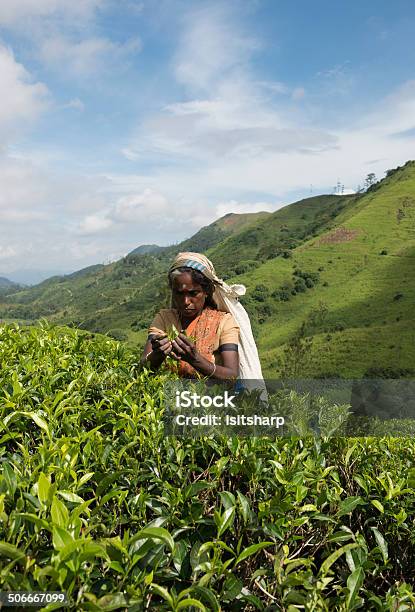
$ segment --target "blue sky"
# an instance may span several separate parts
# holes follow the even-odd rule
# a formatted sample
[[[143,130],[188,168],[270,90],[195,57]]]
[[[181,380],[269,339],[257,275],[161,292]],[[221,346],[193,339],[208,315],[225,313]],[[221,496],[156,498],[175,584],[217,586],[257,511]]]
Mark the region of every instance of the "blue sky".
[[[181,240],[225,213],[273,210],[305,196],[331,192],[338,180],[348,189],[355,189],[370,171],[382,178],[385,170],[414,158],[415,130],[415,6],[412,1],[305,1],[252,0],[219,2],[188,0],[2,0],[0,7],[0,140],[0,273],[11,277],[21,269],[68,272],[92,264],[114,260],[142,243],[168,244]]]

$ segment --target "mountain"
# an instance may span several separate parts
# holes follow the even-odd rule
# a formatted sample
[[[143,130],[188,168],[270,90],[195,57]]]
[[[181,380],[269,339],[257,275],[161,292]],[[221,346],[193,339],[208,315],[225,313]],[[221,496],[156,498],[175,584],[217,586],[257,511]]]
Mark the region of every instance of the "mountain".
[[[91,275],[93,275],[104,268],[104,264],[96,264],[84,268],[78,271],[65,275],[63,275],[63,278],[74,279],[80,278],[83,277],[88,277]],[[62,276],[58,277],[62,278]]]
[[[269,213],[265,212],[239,214],[235,213],[229,213],[207,226],[202,227],[195,235],[190,238],[183,241],[178,245],[173,245],[169,247],[161,247],[157,245],[142,245],[130,252],[127,256],[151,254],[162,251],[164,254],[168,253],[175,252],[179,246],[182,251],[204,251],[220,243],[226,238],[268,217]]]
[[[415,162],[408,162],[405,166],[389,172],[386,178],[371,187],[366,193],[344,196],[314,196],[286,206],[276,212],[251,215],[226,215],[179,244],[160,248],[153,253],[131,254],[112,264],[94,267],[71,275],[52,278],[36,286],[16,292],[0,301],[0,317],[30,320],[45,316],[54,322],[74,325],[96,332],[106,332],[135,346],[141,346],[146,335],[146,329],[156,310],[170,303],[166,276],[170,262],[177,252],[188,250],[203,251],[213,261],[219,274],[230,282],[245,283],[248,292],[243,301],[250,315],[265,374],[269,377],[291,376],[308,377],[380,375],[386,371],[398,376],[415,374],[415,331],[413,308],[415,294]]]
[[[127,254],[130,255],[137,255],[153,253],[159,250],[161,247],[155,244],[151,244],[153,245],[141,245],[136,248],[129,253]]]
[[[56,322],[73,324],[98,332],[116,332],[117,337],[126,337],[133,342],[141,342],[143,334],[137,331],[145,328],[152,316],[155,306],[168,301],[165,277],[171,259],[177,252],[192,249],[202,251],[207,243],[214,245],[241,229],[249,227],[268,215],[268,213],[252,213],[227,215],[202,229],[190,239],[168,247],[158,247],[154,253],[130,254],[118,261],[107,265],[92,266],[68,275],[54,276],[37,285],[15,293],[0,303],[0,317],[31,321],[41,317],[46,317]],[[153,279],[157,274],[160,280],[160,290],[154,292]]]
[[[61,275],[65,273],[61,270],[51,269],[47,270],[29,269],[19,269],[12,272],[9,276],[11,276],[13,281],[14,282],[21,285],[34,285],[39,283],[53,276]]]
[[[308,198],[282,208],[273,213],[269,213],[264,216],[259,217],[254,225],[242,226],[225,240],[212,246],[209,250],[210,258],[214,261],[218,272],[222,277],[229,278],[257,267],[259,262],[279,256],[289,257],[293,249],[304,241],[307,237],[315,235],[324,228],[329,226],[342,210],[353,205],[355,199],[351,196],[320,195]]]
[[[239,233],[247,228],[256,226],[257,222],[260,222],[267,218],[272,213],[264,212],[250,213],[243,214],[229,213],[211,224],[202,228],[192,237],[180,243],[180,251],[186,251],[203,252],[216,246],[221,244],[227,238]]]
[[[332,227],[320,232],[294,249],[290,259],[275,257],[237,278],[251,289],[245,302],[257,329],[259,348],[265,372],[270,376],[285,374],[298,377],[339,375],[344,377],[371,376],[414,376],[415,372],[415,209],[415,162],[408,162],[405,166],[389,172],[387,177],[358,197],[353,197],[335,219]]]
[[[7,289],[15,287],[19,287],[20,286],[16,283],[12,281],[7,278],[0,276],[0,289]]]

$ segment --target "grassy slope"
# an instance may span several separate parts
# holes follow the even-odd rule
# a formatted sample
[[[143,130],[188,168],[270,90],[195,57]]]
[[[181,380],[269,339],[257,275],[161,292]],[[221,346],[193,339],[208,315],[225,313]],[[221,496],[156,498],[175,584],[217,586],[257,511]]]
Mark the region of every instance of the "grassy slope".
[[[284,346],[307,319],[306,335],[313,338],[313,345],[303,362],[304,375],[318,375],[335,372],[344,375],[360,375],[371,366],[415,369],[413,317],[411,310],[414,301],[415,209],[415,165],[412,161],[361,197],[317,196],[288,206],[272,214],[258,215],[229,215],[199,231],[194,237],[178,245],[165,248],[155,255],[126,258],[108,266],[98,266],[67,277],[52,278],[35,287],[16,293],[11,304],[3,305],[0,311],[1,318],[25,317],[25,308],[32,316],[46,316],[55,322],[66,323],[72,320],[93,331],[121,330],[132,345],[144,342],[146,325],[155,310],[169,302],[165,276],[168,265],[175,252],[188,249],[203,250],[202,244],[212,244],[208,252],[221,275],[235,274],[235,267],[243,261],[256,267],[243,274],[235,275],[232,280],[245,283],[252,297],[255,286],[263,284],[270,294],[292,278],[295,268],[308,272],[319,272],[320,278],[317,286],[293,297],[286,303],[269,296],[266,303],[271,310],[255,328],[265,373],[269,376],[278,374],[279,362]],[[291,247],[292,257],[274,256]],[[233,232],[223,239],[224,226]],[[257,306],[248,300],[247,307]],[[398,294],[403,294],[399,300],[393,298]]]
[[[337,196],[323,195],[305,199],[280,209],[261,221],[253,227],[245,229],[234,236],[230,236],[226,240],[207,251],[209,256],[214,261],[218,272],[221,276],[225,276],[234,269],[235,263],[246,261],[256,264],[259,259],[273,257],[280,251],[294,247],[302,241],[306,235],[316,233],[339,214],[342,209],[349,208],[353,203],[355,198],[348,196],[339,197]]]
[[[273,290],[290,277],[295,267],[307,271],[314,271],[322,267],[319,284],[314,288],[285,302],[278,302],[278,314],[260,327],[259,346],[266,374],[271,376],[277,373],[281,348],[312,313],[328,309],[322,322],[309,326],[308,335],[314,336],[314,345],[304,362],[304,375],[335,372],[345,376],[360,375],[370,367],[415,369],[415,339],[413,306],[415,299],[415,171],[415,163],[410,163],[382,183],[381,187],[363,196],[352,209],[345,210],[335,223],[351,233],[343,232],[344,241],[334,242],[326,241],[334,231],[326,232],[295,249],[293,258],[285,262],[279,258],[267,262],[253,272],[237,278],[251,287],[262,282]],[[340,332],[326,334],[340,326],[344,329]],[[393,299],[398,294],[402,294],[401,299]]]
[[[188,239],[181,242],[179,245],[170,247],[166,250],[168,254],[183,251],[188,251],[203,252],[218,245],[222,244],[224,240],[246,229],[256,225],[270,216],[269,212],[257,212],[259,213],[236,214],[230,213],[219,219],[207,226],[201,228],[195,235]]]

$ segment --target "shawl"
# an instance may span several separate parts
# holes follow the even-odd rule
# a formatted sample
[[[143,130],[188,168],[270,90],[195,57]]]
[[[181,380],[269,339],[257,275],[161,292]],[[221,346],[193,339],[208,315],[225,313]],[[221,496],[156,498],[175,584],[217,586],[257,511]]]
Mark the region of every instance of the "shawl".
[[[191,321],[186,330],[187,335],[195,337],[195,344],[198,351],[207,359],[213,363],[214,362],[213,351],[217,332],[221,319],[225,313],[209,308],[205,308],[197,318]],[[178,361],[179,368],[178,372],[181,377],[192,377],[199,375],[191,365],[184,361]]]

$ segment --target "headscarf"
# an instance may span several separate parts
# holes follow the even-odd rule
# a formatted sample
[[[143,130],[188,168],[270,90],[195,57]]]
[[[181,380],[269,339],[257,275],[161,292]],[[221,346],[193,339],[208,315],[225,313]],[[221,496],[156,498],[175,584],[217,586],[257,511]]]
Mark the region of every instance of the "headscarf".
[[[250,320],[247,312],[239,301],[239,297],[246,294],[246,286],[239,284],[228,285],[216,275],[212,262],[204,255],[193,252],[184,252],[178,254],[170,268],[169,272],[181,267],[188,267],[199,271],[214,284],[213,298],[220,311],[231,313],[240,329],[239,358],[239,378],[243,381],[242,385],[249,389],[260,389],[262,398],[266,397],[266,389],[262,373],[258,352],[252,332]]]

